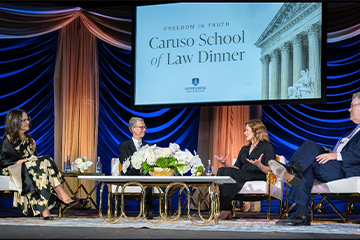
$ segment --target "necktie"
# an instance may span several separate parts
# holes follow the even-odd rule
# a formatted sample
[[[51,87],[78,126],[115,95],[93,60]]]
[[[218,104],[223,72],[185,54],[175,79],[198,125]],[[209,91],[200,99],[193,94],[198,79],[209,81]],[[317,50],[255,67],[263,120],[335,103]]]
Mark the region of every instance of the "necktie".
[[[142,142],[140,141],[142,140],[138,141],[137,146],[137,150],[138,152],[141,148]]]
[[[353,135],[360,127],[360,125],[357,125],[357,126],[349,135],[342,138],[338,140],[338,141],[335,146],[333,150],[333,152],[336,152],[338,147],[340,144],[343,138],[347,138],[350,139]]]

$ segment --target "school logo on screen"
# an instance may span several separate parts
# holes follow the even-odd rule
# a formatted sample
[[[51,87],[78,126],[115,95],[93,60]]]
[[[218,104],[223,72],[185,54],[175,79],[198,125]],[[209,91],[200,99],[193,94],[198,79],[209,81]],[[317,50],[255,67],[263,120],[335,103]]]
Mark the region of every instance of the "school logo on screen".
[[[195,87],[196,86],[199,84],[199,78],[194,78],[192,79],[192,83]]]
[[[185,92],[188,93],[205,92],[206,88],[206,86],[198,86],[200,81],[199,78],[195,77],[196,78],[192,78],[192,85],[194,86],[186,87],[185,88]]]

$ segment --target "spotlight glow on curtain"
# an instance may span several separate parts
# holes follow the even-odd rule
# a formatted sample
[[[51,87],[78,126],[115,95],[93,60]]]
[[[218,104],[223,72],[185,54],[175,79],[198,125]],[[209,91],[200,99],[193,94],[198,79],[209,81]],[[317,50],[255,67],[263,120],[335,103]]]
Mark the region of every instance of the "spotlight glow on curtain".
[[[54,113],[53,78],[57,41],[58,31],[36,37],[17,39],[2,39],[0,47],[0,125],[1,137],[4,133],[4,129],[5,117],[8,111],[15,108],[21,108],[27,111],[30,115],[32,119],[32,126],[30,133],[36,141],[39,155],[44,154],[53,156],[54,150]]]

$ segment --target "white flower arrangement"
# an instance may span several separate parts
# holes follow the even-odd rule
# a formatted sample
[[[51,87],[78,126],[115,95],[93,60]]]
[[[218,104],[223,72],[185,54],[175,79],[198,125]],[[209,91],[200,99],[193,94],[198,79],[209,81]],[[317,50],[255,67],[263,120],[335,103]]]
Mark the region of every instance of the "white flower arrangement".
[[[201,160],[195,151],[193,155],[187,148],[183,151],[181,150],[179,145],[175,143],[170,143],[168,148],[164,148],[156,146],[156,144],[151,146],[147,145],[143,146],[139,151],[137,151],[130,157],[125,160],[122,166],[122,170],[125,174],[129,167],[133,166],[132,167],[139,170],[145,174],[150,171],[153,167],[170,168],[174,169],[176,174],[182,175],[190,171],[192,175],[201,175],[204,170],[204,166]]]
[[[93,163],[94,162],[88,161],[86,156],[83,157],[78,157],[73,163],[71,169],[73,171],[80,171],[82,173],[86,171]]]

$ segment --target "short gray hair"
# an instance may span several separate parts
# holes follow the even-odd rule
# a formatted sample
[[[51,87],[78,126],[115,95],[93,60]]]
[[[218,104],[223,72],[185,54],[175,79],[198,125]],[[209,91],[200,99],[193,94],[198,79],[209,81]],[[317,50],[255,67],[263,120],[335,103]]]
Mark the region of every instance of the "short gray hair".
[[[357,92],[353,94],[352,99],[358,98],[360,101],[360,92]]]
[[[134,126],[138,123],[137,122],[141,121],[145,122],[142,118],[138,117],[132,117],[129,121],[129,125],[128,127],[131,133],[132,133],[132,130],[131,130],[133,126]]]

